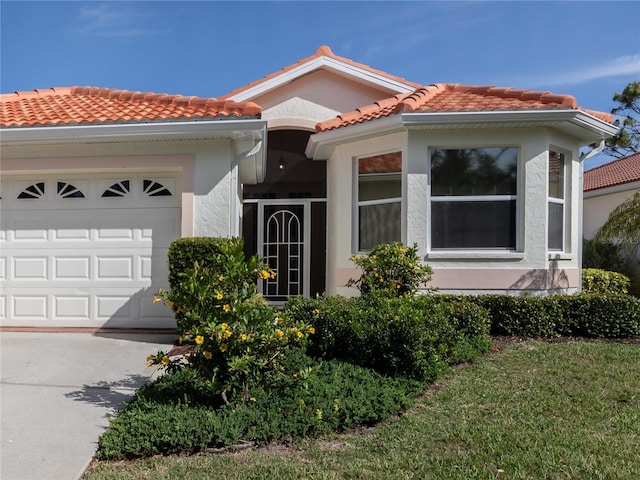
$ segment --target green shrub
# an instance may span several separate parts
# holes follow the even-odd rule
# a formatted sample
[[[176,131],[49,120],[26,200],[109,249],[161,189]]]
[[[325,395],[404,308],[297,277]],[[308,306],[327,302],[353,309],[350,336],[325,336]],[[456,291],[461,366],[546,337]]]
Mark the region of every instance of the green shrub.
[[[364,255],[352,256],[351,260],[363,271],[359,279],[351,279],[347,282],[347,286],[353,286],[359,289],[362,295],[377,292],[392,296],[411,296],[422,286],[431,280],[432,270],[428,265],[423,264],[417,254],[417,245],[415,244],[411,247],[405,247],[400,241],[389,244],[381,244],[374,247],[371,251]]]
[[[581,294],[577,295],[555,295],[543,297],[520,297],[505,295],[483,295],[470,298],[479,305],[487,309],[491,320],[491,334],[497,335],[532,337],[584,336],[589,337],[618,338],[640,334],[640,299],[625,295],[602,295]]]
[[[220,268],[218,255],[222,253],[221,246],[226,245],[231,248],[236,250],[242,248],[243,240],[239,238],[195,237],[177,239],[171,242],[168,252],[168,265],[169,273],[168,280],[171,291],[179,288],[182,281],[181,277],[187,270],[192,269],[197,262],[202,267]]]
[[[598,269],[610,271],[621,272],[625,270],[627,261],[626,261],[622,246],[608,241],[593,239],[591,240],[583,239],[582,262],[584,268],[593,269]]]
[[[624,296],[618,295],[614,296],[581,294],[572,296],[561,296],[549,299],[550,302],[555,301],[561,306],[563,321],[559,328],[559,333],[563,335],[606,338],[623,338],[635,335],[640,335],[640,299],[630,296]]]
[[[400,375],[423,381],[430,381],[442,375],[450,364],[470,360],[488,348],[488,316],[486,311],[462,298],[448,301],[437,296],[423,295],[406,298],[396,298],[370,292],[367,296],[352,298],[337,297],[299,298],[293,299],[285,306],[285,313],[297,321],[309,321],[315,328],[315,335],[309,339],[308,354],[325,359],[338,358],[391,375]]]
[[[212,395],[206,395],[207,385],[201,384],[204,402],[200,404],[196,397],[190,397],[188,403],[183,402],[186,387],[190,389],[190,379],[184,377],[185,371],[165,375],[153,384],[141,389],[101,437],[96,455],[97,459],[121,459],[161,454],[192,453],[203,449],[234,445],[248,441],[261,444],[276,440],[293,439],[376,423],[402,411],[412,404],[412,397],[422,385],[406,380],[388,378],[369,370],[346,363],[337,361],[315,363],[306,357],[299,381],[286,383],[277,388],[256,390],[252,401],[235,406],[212,407],[209,401]]]
[[[548,297],[529,297],[506,295],[480,295],[472,298],[476,303],[488,310],[491,321],[491,334],[498,335],[532,337],[554,337],[559,336],[556,322],[561,321],[562,312],[548,301]]]
[[[160,291],[154,300],[163,302],[181,316],[178,326],[180,341],[193,345],[193,350],[180,358],[169,358],[165,352],[160,351],[148,357],[149,365],[160,365],[170,371],[188,367],[213,383],[224,401],[238,400],[247,402],[252,387],[265,387],[277,382],[291,373],[285,371],[282,362],[291,346],[304,344],[308,335],[313,333],[313,327],[304,323],[291,322],[274,307],[269,306],[256,292],[256,282],[258,278],[274,278],[275,274],[255,255],[247,259],[244,253],[242,239],[215,242],[217,250],[209,260],[214,267],[203,267],[198,262],[178,275],[180,281],[175,288],[169,291]]]
[[[585,293],[609,295],[618,295],[627,294],[631,283],[629,277],[621,273],[590,268],[586,268],[582,270],[582,291]]]

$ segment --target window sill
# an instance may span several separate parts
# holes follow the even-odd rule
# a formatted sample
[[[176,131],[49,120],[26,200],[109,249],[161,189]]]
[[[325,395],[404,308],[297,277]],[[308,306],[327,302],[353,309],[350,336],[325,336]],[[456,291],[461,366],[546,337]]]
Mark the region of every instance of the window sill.
[[[557,252],[553,252],[548,254],[548,259],[551,260],[555,260],[568,261],[573,259],[572,255],[568,253]]]
[[[429,252],[427,255],[427,259],[443,260],[491,260],[516,261],[524,259],[524,252],[506,251],[477,251],[443,251]]]

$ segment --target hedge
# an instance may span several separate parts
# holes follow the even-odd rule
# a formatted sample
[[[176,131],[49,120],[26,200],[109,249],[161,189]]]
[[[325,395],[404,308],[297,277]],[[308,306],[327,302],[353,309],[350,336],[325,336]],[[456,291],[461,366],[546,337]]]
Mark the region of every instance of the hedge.
[[[545,337],[576,336],[610,338],[621,338],[640,335],[640,299],[627,295],[608,295],[578,294],[576,295],[555,295],[543,297],[519,297],[507,295],[486,295],[469,297],[477,304],[488,310],[491,323],[491,334],[496,335],[531,337]]]
[[[308,353],[313,356],[325,359],[339,358],[388,375],[400,375],[422,381],[433,381],[444,373],[449,365],[471,360],[487,350],[489,346],[489,320],[487,311],[463,298],[448,300],[431,295],[402,298],[369,295],[364,297],[348,298],[340,297],[294,298],[285,307],[284,313],[297,321],[310,321],[315,328],[315,334],[309,338]]]

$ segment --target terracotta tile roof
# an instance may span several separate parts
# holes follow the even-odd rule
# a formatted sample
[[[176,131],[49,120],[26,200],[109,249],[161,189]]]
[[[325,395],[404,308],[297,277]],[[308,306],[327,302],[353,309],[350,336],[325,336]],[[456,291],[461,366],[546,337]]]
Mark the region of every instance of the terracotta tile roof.
[[[231,97],[277,77],[287,72],[323,56],[331,58],[367,71],[407,85],[411,87],[417,88],[421,87],[421,84],[411,82],[401,77],[392,75],[381,70],[375,69],[367,65],[359,63],[345,57],[335,55],[328,46],[324,45],[319,47],[315,54],[300,60],[293,64],[283,68],[281,70],[268,75],[245,86],[237,89],[218,98],[224,99]]]
[[[238,118],[259,118],[262,111],[259,106],[251,102],[238,103],[233,101],[175,95],[136,92],[103,88],[87,87],[65,87],[0,95],[0,127],[26,127],[72,125],[98,125],[102,124],[213,119],[233,117]]]
[[[488,86],[469,86],[445,83],[422,87],[409,94],[400,94],[340,115],[336,118],[319,123],[316,127],[316,131],[324,131],[355,124],[378,118],[386,117],[396,113],[405,112],[469,112],[492,111],[534,110],[543,109],[578,109],[575,98],[569,95],[559,95],[547,92]],[[612,121],[612,114],[580,109],[609,123]]]
[[[640,181],[640,152],[623,158],[615,160],[611,162],[589,170],[584,173],[583,189],[585,192],[599,189],[633,182]]]

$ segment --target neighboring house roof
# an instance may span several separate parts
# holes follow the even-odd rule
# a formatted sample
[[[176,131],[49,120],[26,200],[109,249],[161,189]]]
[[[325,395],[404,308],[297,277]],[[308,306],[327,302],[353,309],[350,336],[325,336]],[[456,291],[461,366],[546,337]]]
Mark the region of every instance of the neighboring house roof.
[[[320,132],[365,122],[403,112],[468,112],[563,109],[579,109],[601,120],[611,123],[613,118],[611,114],[583,109],[577,106],[576,99],[569,95],[559,95],[547,92],[488,86],[468,86],[457,84],[442,83],[419,88],[408,94],[399,94],[391,97],[340,115],[337,118],[318,123],[315,129]]]
[[[624,184],[633,182],[640,181],[640,152],[623,158],[615,160],[611,162],[589,170],[584,173],[583,189],[585,192]]]
[[[0,95],[0,128],[84,125],[93,125],[205,120],[233,117],[238,118],[259,118],[262,110],[257,104],[250,102],[237,103],[233,101],[175,95],[135,92],[105,88],[85,87],[65,87],[14,93]]]
[[[371,67],[367,65],[334,54],[328,46],[325,45],[318,48],[315,54],[302,59],[291,65],[287,66],[276,72],[270,74],[243,87],[236,89],[229,93],[220,97],[222,99],[235,97],[244,93],[249,90],[259,90],[261,86],[267,88],[266,84],[273,83],[275,88],[278,80],[287,81],[287,74],[293,74],[293,71],[300,70],[300,76],[310,73],[303,67],[308,67],[312,70],[323,68],[328,68],[341,66],[349,68],[351,76],[359,74],[364,77],[371,77],[368,79],[375,83],[375,78],[386,80],[392,83],[396,84],[397,91],[403,91],[407,92],[413,89],[420,88],[422,85]],[[299,78],[294,75],[292,79]]]

